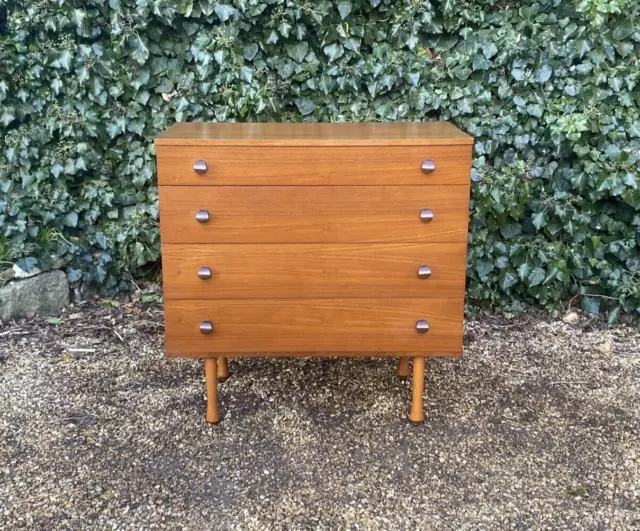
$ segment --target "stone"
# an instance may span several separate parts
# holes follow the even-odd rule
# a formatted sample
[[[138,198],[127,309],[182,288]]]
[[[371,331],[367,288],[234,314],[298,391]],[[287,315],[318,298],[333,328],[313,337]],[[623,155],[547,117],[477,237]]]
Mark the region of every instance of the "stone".
[[[4,286],[6,284],[11,280],[13,279],[14,275],[14,273],[12,269],[7,269],[3,270],[0,270],[0,287]]]
[[[574,325],[579,323],[580,321],[580,315],[575,311],[570,311],[563,317],[563,321],[566,323]]]
[[[604,354],[609,354],[611,353],[613,349],[612,344],[611,342],[607,340],[597,346],[596,349],[600,352]]]
[[[24,279],[12,281],[0,289],[0,319],[4,322],[16,317],[30,317],[34,315],[44,315],[58,313],[69,301],[69,286],[64,271],[54,270],[45,272],[35,276]]]

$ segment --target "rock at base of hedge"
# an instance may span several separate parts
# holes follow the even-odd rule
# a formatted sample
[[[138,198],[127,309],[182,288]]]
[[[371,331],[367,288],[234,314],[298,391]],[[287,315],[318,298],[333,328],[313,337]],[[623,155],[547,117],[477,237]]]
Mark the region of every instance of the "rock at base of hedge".
[[[49,314],[56,313],[64,307],[69,301],[69,287],[67,282],[66,275],[63,271],[55,270],[42,273],[36,276],[20,280],[13,281],[0,289],[0,320],[4,322],[17,317],[30,317],[37,314]]]

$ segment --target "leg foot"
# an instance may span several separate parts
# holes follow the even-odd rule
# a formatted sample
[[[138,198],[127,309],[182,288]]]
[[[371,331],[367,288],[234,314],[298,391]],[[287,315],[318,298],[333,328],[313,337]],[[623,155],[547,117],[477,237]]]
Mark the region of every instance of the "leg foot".
[[[412,385],[412,399],[411,410],[408,418],[414,423],[420,423],[424,421],[423,401],[424,385],[424,381],[425,357],[414,357],[413,360]]]
[[[206,420],[210,423],[218,423],[220,419],[217,400],[217,358],[205,358],[204,362],[205,366],[206,389],[207,395],[207,407]]]
[[[399,358],[399,361],[397,369],[397,376],[400,378],[407,378],[409,375],[409,357],[405,356]]]
[[[228,359],[226,357],[222,357],[218,359],[217,375],[219,380],[224,381],[228,379],[229,377]]]

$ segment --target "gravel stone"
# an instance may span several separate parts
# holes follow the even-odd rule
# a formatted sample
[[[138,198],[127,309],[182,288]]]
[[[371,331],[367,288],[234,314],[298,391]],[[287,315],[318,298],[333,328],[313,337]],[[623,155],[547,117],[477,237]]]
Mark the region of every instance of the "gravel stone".
[[[492,529],[640,529],[640,331],[627,325],[611,329],[584,317],[578,326],[531,313],[508,321],[494,316],[472,318],[466,325],[464,358],[427,361],[424,424],[415,427],[406,418],[410,401],[410,383],[395,377],[395,359],[230,359],[231,378],[218,386],[223,422],[216,426],[205,423],[203,368],[200,360],[165,360],[161,309],[122,300],[84,303],[64,309],[59,327],[36,318],[0,327],[0,528],[4,530],[113,529],[257,530]]]

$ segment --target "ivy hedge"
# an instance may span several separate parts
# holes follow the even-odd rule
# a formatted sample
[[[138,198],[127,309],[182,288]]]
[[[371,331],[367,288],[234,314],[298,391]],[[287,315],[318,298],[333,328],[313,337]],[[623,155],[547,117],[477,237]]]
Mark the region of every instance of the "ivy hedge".
[[[613,322],[621,310],[640,312],[640,191],[638,186],[640,149],[640,3],[636,0],[432,0],[34,0],[29,2],[0,0],[0,261],[4,267],[65,267],[70,280],[95,283],[107,290],[126,289],[133,278],[155,272],[160,254],[153,137],[175,121],[400,121],[450,120],[477,138],[473,173],[468,283],[468,300],[516,308],[533,303],[552,309],[562,300],[575,296],[589,312],[609,310]]]

